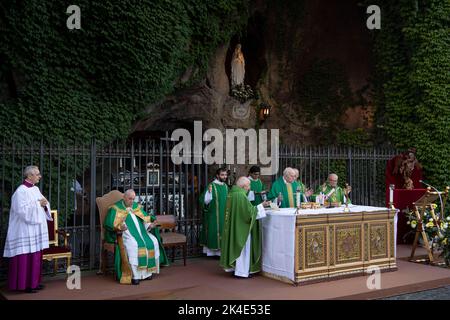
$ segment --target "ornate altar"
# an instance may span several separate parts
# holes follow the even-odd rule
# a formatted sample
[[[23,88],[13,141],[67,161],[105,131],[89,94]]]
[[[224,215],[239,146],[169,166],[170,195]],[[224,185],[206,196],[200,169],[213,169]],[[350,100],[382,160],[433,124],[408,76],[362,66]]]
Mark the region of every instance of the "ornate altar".
[[[321,281],[325,281],[348,276],[361,276],[372,266],[377,266],[383,271],[397,271],[395,242],[396,234],[396,211],[385,208],[349,205],[350,212],[344,213],[344,207],[335,208],[298,210],[290,208],[267,212],[267,217],[261,220],[263,227],[263,244],[262,267],[263,275],[283,281],[298,284]]]

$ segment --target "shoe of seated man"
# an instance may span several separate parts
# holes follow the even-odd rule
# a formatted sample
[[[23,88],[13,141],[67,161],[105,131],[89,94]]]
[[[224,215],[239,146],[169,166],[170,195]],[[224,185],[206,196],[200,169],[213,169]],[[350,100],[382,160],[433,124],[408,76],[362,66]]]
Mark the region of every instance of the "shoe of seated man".
[[[42,290],[46,287],[44,286],[46,285],[40,284],[35,288],[33,289],[36,290]]]
[[[139,285],[140,283],[139,279],[132,279],[131,283],[133,284],[131,285]]]
[[[148,277],[143,280],[152,280],[153,278],[153,274]]]

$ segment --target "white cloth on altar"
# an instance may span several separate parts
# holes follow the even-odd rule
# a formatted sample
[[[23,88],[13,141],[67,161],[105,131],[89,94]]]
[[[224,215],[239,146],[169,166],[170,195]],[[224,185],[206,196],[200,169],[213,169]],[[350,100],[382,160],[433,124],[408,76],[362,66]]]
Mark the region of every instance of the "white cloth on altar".
[[[291,208],[286,208],[275,211],[269,211],[266,218],[262,220],[262,271],[281,276],[294,281],[294,277],[295,231],[295,209]]]
[[[241,277],[248,277],[249,275],[250,266],[251,246],[251,234],[250,232],[245,245],[242,250],[240,255],[236,261],[235,269],[231,268],[224,271],[229,272],[235,271],[234,272],[235,275]],[[258,212],[256,218],[258,220],[266,217],[265,209],[261,203],[257,207]]]
[[[44,197],[37,186],[29,187],[22,185],[17,188],[12,197],[8,229],[4,252],[4,257],[13,257],[22,254],[34,253],[40,251],[49,247],[49,240],[47,220],[51,221],[50,208],[50,204],[47,204],[47,213],[38,201]]]
[[[151,276],[153,272],[150,272],[146,269],[138,269],[138,244],[136,240],[127,228],[122,234],[124,246],[127,253],[128,258],[132,271],[133,275],[133,279],[145,279]],[[159,273],[159,254],[160,256],[158,240],[154,235],[149,232],[147,232],[149,236],[153,243],[154,247],[155,259],[157,271],[154,273]],[[141,229],[139,225],[138,219],[134,213],[130,212],[130,214],[138,232],[142,239]],[[146,231],[150,225],[149,223],[144,223]],[[147,253],[148,256],[148,250]]]
[[[294,273],[295,267],[294,263],[295,257],[295,227],[297,215],[330,214],[343,213],[344,206],[333,208],[308,209],[297,210],[296,208],[282,208],[278,210],[268,210],[266,219],[262,220],[262,227],[263,231],[262,242],[262,271],[289,279],[295,282],[295,277]],[[386,211],[385,207],[378,207],[354,205],[349,205],[350,212],[367,212]],[[397,233],[398,211],[397,210],[394,217],[394,240],[396,245]],[[397,249],[394,244],[394,257],[396,257]]]

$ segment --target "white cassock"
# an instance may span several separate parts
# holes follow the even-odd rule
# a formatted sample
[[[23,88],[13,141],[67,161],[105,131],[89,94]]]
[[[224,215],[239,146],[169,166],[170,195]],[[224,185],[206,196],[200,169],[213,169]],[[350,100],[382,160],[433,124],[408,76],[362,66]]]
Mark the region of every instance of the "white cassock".
[[[240,255],[236,261],[235,265],[235,269],[225,269],[226,272],[230,272],[234,271],[234,275],[241,277],[248,277],[249,275],[250,266],[251,246],[251,232],[250,232],[247,239],[246,243],[243,248]],[[258,210],[256,218],[258,220],[262,218],[266,217],[265,209],[261,203],[257,207]]]
[[[203,246],[203,253],[207,255],[208,256],[220,256],[221,254],[221,250],[219,249],[211,249],[205,246]],[[204,202],[207,206],[212,200],[212,192],[207,191],[205,194],[205,197]],[[224,183],[216,179],[212,182],[221,185],[225,184]]]
[[[138,269],[138,244],[134,237],[131,234],[128,229],[122,233],[124,245],[132,271],[133,275],[133,279],[139,279],[137,280],[145,279],[151,276],[153,272],[150,272],[146,269]],[[147,232],[154,245],[155,259],[157,269],[156,273],[159,273],[159,244],[157,239],[154,235],[149,232]],[[141,229],[139,225],[138,219],[134,213],[129,212],[132,218],[141,237],[142,237]],[[146,231],[149,228],[150,224],[148,223],[144,223]]]
[[[50,209],[50,205],[47,203],[47,213],[38,201],[44,197],[37,186],[29,187],[22,185],[17,188],[12,197],[7,237],[5,242],[4,257],[13,257],[18,255],[38,252],[49,247],[49,240],[47,220],[51,221]]]

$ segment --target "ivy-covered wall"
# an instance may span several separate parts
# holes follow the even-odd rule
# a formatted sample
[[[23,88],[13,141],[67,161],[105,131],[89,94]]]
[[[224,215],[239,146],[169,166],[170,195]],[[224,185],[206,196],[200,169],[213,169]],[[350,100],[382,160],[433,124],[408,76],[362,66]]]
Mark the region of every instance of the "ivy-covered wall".
[[[424,166],[426,178],[440,187],[450,184],[450,22],[450,2],[438,0],[418,1],[405,0],[393,1],[377,1],[381,9],[381,30],[375,31],[375,52],[377,72],[375,76],[376,92],[377,120],[385,138],[400,148],[415,146],[418,151],[418,157]]]
[[[216,0],[94,1],[80,0],[82,30],[67,30],[67,5],[52,1],[28,1],[10,0],[0,4],[0,139],[29,138],[52,138],[65,142],[76,139],[87,140],[93,136],[106,142],[128,135],[131,123],[137,118],[146,106],[162,101],[167,94],[203,79],[209,58],[219,44],[228,42],[233,35],[242,31],[249,15],[248,0]],[[389,141],[399,148],[414,146],[430,180],[441,185],[450,183],[450,105],[449,101],[450,73],[449,27],[450,1],[433,0],[421,1],[402,0],[396,1],[380,0],[375,3],[381,8],[382,30],[370,31],[374,36],[374,60],[376,64],[376,73],[373,78],[379,143]],[[309,17],[303,12],[312,4],[320,13],[322,8],[314,1],[288,1],[267,2],[270,10],[264,11],[269,26],[279,26],[265,31],[265,36],[275,49],[270,55],[271,47],[266,46],[268,63],[279,63],[283,65],[261,72],[272,76],[278,71],[281,75],[266,83],[269,97],[298,87],[285,79],[289,72],[296,73],[298,69],[292,62],[297,53],[288,48],[298,49],[305,45],[305,40],[296,26]],[[350,94],[342,70],[319,60],[300,77],[292,77],[302,84],[301,90],[295,90],[295,102],[302,105],[311,118],[331,113],[328,106],[346,106],[350,104]],[[363,131],[344,131],[337,136],[336,142],[346,144],[367,144],[369,139]],[[285,8],[292,14],[280,22],[279,14]],[[329,88],[335,89],[336,82],[341,95],[327,94]],[[329,128],[337,128],[336,124],[330,123]],[[318,28],[314,21],[310,21],[311,25]],[[318,86],[311,86],[318,79]],[[273,55],[282,55],[276,60]],[[249,7],[261,2],[255,1]]]
[[[146,106],[159,101],[176,88],[191,84],[203,77],[209,57],[218,44],[226,42],[247,20],[247,0],[177,0],[135,1],[131,0],[103,1],[80,0],[75,3],[81,8],[81,30],[69,30],[66,26],[68,4],[55,1],[32,0],[28,1],[10,0],[0,4],[0,114],[1,138],[50,138],[66,142],[76,139],[85,140],[95,136],[98,140],[107,142],[117,138],[127,136],[132,122]]]

